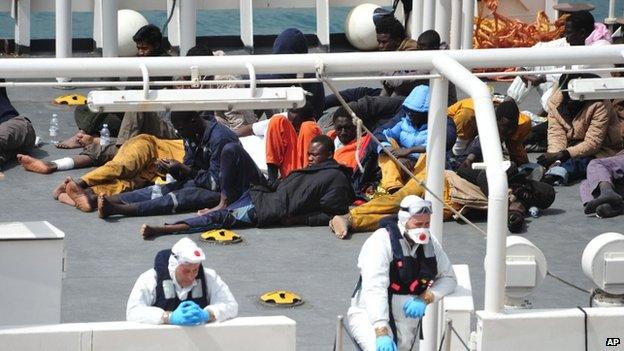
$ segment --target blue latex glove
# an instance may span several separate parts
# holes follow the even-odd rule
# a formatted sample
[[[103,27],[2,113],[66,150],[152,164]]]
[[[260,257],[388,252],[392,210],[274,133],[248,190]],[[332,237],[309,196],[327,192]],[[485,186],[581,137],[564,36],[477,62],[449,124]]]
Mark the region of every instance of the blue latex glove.
[[[426,304],[423,300],[418,297],[413,298],[408,300],[404,305],[403,309],[405,316],[409,318],[421,318],[425,315]]]
[[[397,347],[393,340],[390,336],[386,335],[384,336],[380,336],[376,338],[376,351],[397,351]]]
[[[197,304],[191,301],[185,301],[180,304],[171,314],[169,318],[170,324],[177,325],[182,325],[187,326],[192,325],[196,325],[201,323],[201,314],[198,310],[202,311]]]

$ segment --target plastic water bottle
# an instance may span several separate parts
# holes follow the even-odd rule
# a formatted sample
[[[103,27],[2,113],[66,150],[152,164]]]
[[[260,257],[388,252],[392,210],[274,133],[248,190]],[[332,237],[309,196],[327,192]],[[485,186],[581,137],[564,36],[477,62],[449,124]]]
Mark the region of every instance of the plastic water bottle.
[[[531,206],[528,211],[530,216],[534,218],[536,218],[540,216],[540,213],[539,208],[535,207],[537,206]]]
[[[100,132],[100,145],[103,146],[110,144],[110,132],[108,128],[108,124],[104,123]]]
[[[151,187],[151,199],[155,199],[161,197],[162,195],[161,189],[160,185],[156,184]]]
[[[50,143],[57,145],[59,142],[58,138],[59,130],[59,125],[58,114],[54,113],[51,118],[50,123],[49,133],[50,139]]]

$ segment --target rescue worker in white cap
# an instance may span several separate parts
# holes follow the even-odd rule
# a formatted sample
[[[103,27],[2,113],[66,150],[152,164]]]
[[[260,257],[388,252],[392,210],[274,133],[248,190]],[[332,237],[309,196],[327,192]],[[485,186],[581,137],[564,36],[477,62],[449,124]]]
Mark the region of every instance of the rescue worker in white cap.
[[[140,275],[133,288],[127,303],[126,318],[130,321],[153,324],[196,325],[217,321],[223,321],[236,317],[238,310],[238,304],[227,286],[221,279],[214,270],[202,267],[202,262],[206,259],[203,251],[190,238],[181,238],[170,250],[162,250],[155,256],[154,267]]]
[[[360,279],[354,292],[348,314],[349,327],[351,334],[363,350],[386,351],[409,350],[418,350],[421,332],[420,321],[425,314],[426,306],[453,292],[456,286],[456,278],[449,259],[436,239],[429,234],[429,227],[431,212],[431,203],[415,195],[410,195],[401,200],[399,214],[387,217],[380,222],[380,227],[367,239],[362,248],[358,260]]]

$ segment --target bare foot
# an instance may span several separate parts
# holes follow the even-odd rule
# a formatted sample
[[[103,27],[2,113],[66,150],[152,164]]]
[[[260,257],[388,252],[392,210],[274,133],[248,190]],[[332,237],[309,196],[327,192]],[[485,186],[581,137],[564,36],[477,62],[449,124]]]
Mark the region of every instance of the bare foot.
[[[81,132],[77,132],[76,134],[69,138],[57,144],[56,147],[60,149],[70,149],[79,148],[83,147],[79,141],[79,140],[78,136],[82,133]]]
[[[28,155],[21,154],[17,154],[17,159],[19,163],[23,166],[23,168],[29,171],[42,174],[49,174],[55,171],[54,164],[50,162],[37,159]]]
[[[90,212],[94,211],[94,205],[89,198],[88,193],[73,180],[71,178],[66,185],[66,191],[68,195],[75,203],[77,208],[84,212]]]
[[[160,235],[164,233],[162,230],[159,230],[159,227],[153,227],[146,224],[143,224],[140,230],[140,233],[144,240],[145,239],[150,239]]]
[[[99,144],[99,138],[96,138],[88,134],[84,133],[80,133],[77,135],[78,143],[83,147],[84,147],[91,144],[96,142],[96,140]]]
[[[330,228],[336,237],[340,239],[345,239],[348,233],[350,225],[349,215],[336,215],[330,220],[329,225]]]
[[[103,219],[108,218],[111,214],[110,203],[103,195],[99,195],[97,200],[97,204],[98,216]]]
[[[66,179],[56,188],[55,189],[52,194],[54,199],[58,199],[60,194],[66,192],[66,186],[68,182],[72,180],[72,178],[70,177],[66,177]]]
[[[203,208],[205,209],[201,209],[197,211],[197,215],[200,216],[202,216],[211,212],[211,209],[209,208]]]
[[[63,192],[59,194],[57,198],[59,202],[66,204],[70,206],[75,207],[76,205],[75,201],[72,200],[67,193]]]

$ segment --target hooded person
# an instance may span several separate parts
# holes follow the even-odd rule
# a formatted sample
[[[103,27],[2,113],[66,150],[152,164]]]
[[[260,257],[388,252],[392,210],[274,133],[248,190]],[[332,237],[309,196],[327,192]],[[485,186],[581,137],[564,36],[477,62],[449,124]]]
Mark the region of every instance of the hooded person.
[[[197,325],[216,321],[220,322],[236,317],[238,310],[238,305],[228,287],[214,270],[208,268],[204,268],[202,264],[205,260],[205,253],[190,238],[181,238],[170,250],[163,250],[157,253],[154,262],[154,267],[140,275],[133,288],[127,303],[126,317],[128,321],[152,324]]]
[[[308,54],[308,46],[304,35],[299,29],[293,28],[288,28],[280,33],[275,40],[273,45],[272,54]],[[299,86],[312,95],[306,96],[307,104],[312,105],[313,114],[313,118],[318,121],[324,110],[324,101],[325,97],[324,88],[322,83],[303,83]],[[301,78],[294,74],[259,74],[256,79],[286,79]],[[303,78],[315,78],[314,74],[309,73],[303,75]],[[267,115],[269,117],[272,113]]]
[[[428,304],[435,302],[454,291],[457,283],[450,261],[439,243],[429,232],[429,223],[432,210],[430,202],[414,195],[409,195],[402,199],[399,214],[389,216],[382,221],[379,228],[365,241],[358,258],[358,267],[360,271],[360,279],[354,292],[348,312],[349,328],[353,336],[363,350],[385,351],[418,349],[419,325]]]
[[[426,150],[428,134],[429,87],[425,85],[419,85],[413,89],[402,105],[404,112],[376,130],[375,135],[381,142],[383,147],[390,149],[392,153],[402,164],[411,169],[415,167],[418,159]],[[390,193],[394,192],[405,185],[404,175],[400,168],[390,157],[383,153],[380,147],[379,165],[382,171],[382,177],[380,188]],[[454,145],[456,137],[456,129],[452,118],[447,118],[447,150]]]

